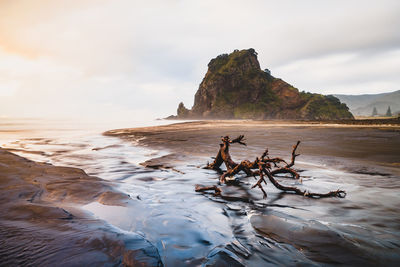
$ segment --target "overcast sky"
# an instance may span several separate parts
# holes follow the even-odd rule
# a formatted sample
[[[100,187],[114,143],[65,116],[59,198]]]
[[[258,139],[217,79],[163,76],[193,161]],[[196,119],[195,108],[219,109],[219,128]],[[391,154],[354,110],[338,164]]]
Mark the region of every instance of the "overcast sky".
[[[194,95],[207,69],[207,65],[212,57],[238,49],[253,48],[257,51],[261,67],[270,69],[273,75],[283,79],[301,90],[326,94],[342,93],[351,94],[378,93],[400,90],[400,1],[304,0],[300,1],[232,0],[221,1],[215,0],[150,0],[146,1],[120,0],[105,1],[11,0],[0,0],[0,116],[49,117],[73,117],[115,120],[130,118],[147,119],[175,114],[178,103],[182,101],[190,108],[193,104]]]

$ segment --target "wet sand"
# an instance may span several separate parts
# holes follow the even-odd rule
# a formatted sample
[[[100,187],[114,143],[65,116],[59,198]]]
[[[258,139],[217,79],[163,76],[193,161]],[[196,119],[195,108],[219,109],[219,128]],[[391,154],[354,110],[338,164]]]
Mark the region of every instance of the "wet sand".
[[[113,130],[106,132],[106,136],[90,137],[78,142],[59,140],[50,137],[24,138],[8,143],[7,147],[15,153],[28,157],[84,169],[89,175],[79,169],[34,162],[0,149],[0,225],[0,265],[71,266],[81,265],[100,266],[130,265],[167,266],[310,266],[329,265],[399,266],[400,260],[400,164],[400,127],[394,125],[376,126],[327,125],[311,123],[232,121],[184,122],[165,126]],[[248,147],[233,146],[231,152],[233,160],[253,159],[269,147],[270,155],[289,158],[292,145],[298,140],[302,141],[295,167],[302,175],[302,183],[281,177],[281,182],[318,192],[343,189],[348,193],[347,198],[311,199],[281,192],[269,184],[266,189],[269,197],[264,201],[260,191],[251,187],[254,181],[241,175],[238,183],[222,186],[224,198],[194,192],[195,184],[214,185],[218,180],[218,173],[201,168],[216,155],[221,135],[235,136],[240,134],[246,135]]]
[[[86,265],[95,266],[146,263],[150,265],[157,265],[159,261],[157,250],[139,235],[122,233],[109,227],[105,227],[104,222],[95,219],[80,208],[81,206],[95,201],[104,205],[121,206],[135,206],[134,200],[125,194],[114,189],[114,184],[96,177],[89,176],[81,169],[66,167],[59,167],[48,164],[34,162],[6,151],[0,147],[0,266],[80,266]]]
[[[241,160],[245,157],[251,160],[260,155],[268,147],[274,156],[287,156],[292,146],[299,139],[302,143],[300,147],[302,154],[301,161],[312,156],[312,161],[335,166],[335,160],[341,160],[340,168],[345,167],[349,169],[354,167],[354,172],[367,172],[384,171],[385,166],[398,174],[400,163],[400,125],[366,125],[328,124],[301,122],[271,121],[267,122],[259,121],[199,121],[179,123],[161,126],[111,130],[103,133],[108,136],[116,136],[129,141],[137,141],[140,145],[167,150],[173,152],[165,158],[163,164],[170,165],[176,160],[186,161],[185,157],[210,157],[215,156],[221,136],[227,135],[235,137],[243,133],[248,141],[246,148],[236,146],[232,146],[232,154]],[[369,164],[363,164],[362,169],[352,163],[360,161],[369,162]]]
[[[400,188],[400,130],[398,126],[310,124],[301,123],[293,124],[279,122],[225,121],[205,121],[181,123],[164,126],[112,130],[105,133],[142,146],[168,151],[165,155],[141,163],[149,169],[170,172],[174,181],[152,179],[150,189],[169,185],[170,192],[188,204],[199,208],[200,203],[207,208],[210,216],[218,216],[213,219],[200,218],[201,224],[206,226],[224,219],[218,217],[221,212],[228,218],[227,227],[233,241],[223,242],[217,247],[221,249],[213,254],[211,250],[200,262],[212,262],[210,255],[217,255],[219,264],[253,266],[282,264],[288,266],[299,265],[332,265],[397,266],[400,262],[400,197],[398,193]],[[216,155],[221,135],[235,136],[245,134],[248,146],[232,146],[231,155],[236,162],[246,159],[254,160],[268,146],[271,156],[289,158],[292,145],[298,140],[302,142],[298,150],[300,155],[295,166],[300,172],[303,180],[301,184],[291,181],[285,182],[315,192],[325,192],[341,188],[349,193],[345,199],[328,199],[312,200],[299,196],[283,193],[269,185],[267,189],[268,199],[264,201],[260,192],[250,188],[254,181],[242,176],[238,184],[221,186],[224,198],[203,195],[205,200],[198,200],[199,193],[188,193],[194,189],[194,184],[217,185],[218,174],[201,168]],[[165,230],[164,235],[175,235],[177,230],[171,229]],[[174,211],[166,208],[163,214]],[[196,212],[191,208],[185,208],[191,213]],[[166,259],[174,254],[163,254]],[[216,203],[211,207],[207,201]],[[173,201],[171,195],[166,202]],[[173,185],[183,187],[177,190]],[[196,197],[196,205],[191,199]]]

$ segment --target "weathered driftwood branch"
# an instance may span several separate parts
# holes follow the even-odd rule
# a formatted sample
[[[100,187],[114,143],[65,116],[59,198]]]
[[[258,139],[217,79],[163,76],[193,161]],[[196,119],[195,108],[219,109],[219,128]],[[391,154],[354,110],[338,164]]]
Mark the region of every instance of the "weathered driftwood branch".
[[[207,187],[202,187],[198,185],[196,185],[195,190],[197,192],[202,192],[212,190],[216,191],[215,192],[214,196],[215,195],[220,195],[221,193],[221,191],[216,185]]]
[[[264,168],[263,171],[268,177],[272,184],[277,188],[283,191],[287,192],[291,192],[300,195],[306,196],[312,198],[336,197],[344,198],[346,196],[346,192],[342,190],[331,191],[327,193],[313,193],[305,190],[303,191],[295,187],[285,186],[282,185],[277,182],[273,177],[273,176],[269,170]],[[264,196],[266,196],[265,193]]]
[[[236,167],[237,164],[232,160],[229,152],[229,148],[230,144],[234,143],[238,143],[242,145],[246,145],[246,143],[244,143],[244,135],[241,135],[236,138],[232,140],[230,140],[229,136],[226,136],[222,138],[222,144],[220,144],[220,148],[218,153],[213,163],[208,165],[207,168],[211,169],[220,170],[220,167],[224,162],[228,171],[229,170],[235,167]]]
[[[260,177],[252,187],[253,188],[258,187],[262,192],[265,199],[268,196],[263,187],[263,182],[266,186],[265,175],[275,187],[283,191],[314,198],[333,197],[345,198],[346,192],[342,190],[331,191],[327,193],[313,193],[294,187],[281,185],[274,177],[278,174],[290,174],[295,179],[301,178],[297,171],[292,168],[295,164],[295,158],[301,154],[296,154],[296,151],[301,141],[299,141],[293,146],[290,163],[288,163],[283,159],[278,157],[274,158],[270,158],[268,155],[268,149],[266,149],[259,159],[258,157],[252,162],[248,160],[244,160],[239,164],[235,163],[230,156],[229,149],[230,144],[237,143],[242,145],[246,145],[243,134],[232,140],[230,140],[229,136],[222,137],[219,151],[216,157],[212,163],[207,165],[205,168],[209,169],[213,169],[221,173],[220,179],[219,183],[225,183],[227,177],[231,177],[242,171],[248,175],[246,176]],[[195,192],[202,192],[214,190],[215,195],[221,195],[221,189],[216,186],[202,187],[196,184]],[[222,171],[220,167],[224,163],[226,167],[226,172]],[[281,162],[285,164],[284,166],[280,166]]]

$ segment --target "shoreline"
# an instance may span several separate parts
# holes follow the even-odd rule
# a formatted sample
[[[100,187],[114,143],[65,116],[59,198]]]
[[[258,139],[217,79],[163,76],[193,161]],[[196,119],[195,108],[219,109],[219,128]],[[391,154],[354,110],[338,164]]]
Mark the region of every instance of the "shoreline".
[[[251,155],[245,153],[234,147],[232,151],[239,152],[242,161],[245,155],[248,160],[260,155],[266,147],[279,152],[277,155],[285,157],[294,143],[298,140],[302,141],[301,150],[302,160],[314,160],[327,166],[336,160],[340,160],[347,169],[353,168],[354,163],[358,168],[363,169],[362,165],[367,165],[367,172],[373,173],[375,168],[384,169],[377,171],[384,173],[386,168],[400,175],[398,153],[395,148],[400,146],[400,142],[397,137],[400,130],[400,125],[365,125],[313,123],[305,122],[292,124],[287,121],[259,121],[237,120],[212,120],[208,121],[197,121],[181,122],[157,126],[116,129],[104,132],[103,135],[121,138],[122,140],[135,143],[136,145],[168,151],[167,155],[146,161],[142,166],[156,168],[175,169],[175,165],[190,161],[193,157],[205,159],[204,164],[216,154],[221,136],[228,135],[232,137],[242,134],[249,139],[247,150],[251,147],[255,154]],[[387,144],[374,147],[364,145],[363,140],[371,134],[372,142],[379,142],[379,138],[375,140],[377,134],[385,138],[389,135],[393,144]],[[198,145],[207,145],[200,150],[192,148]],[[274,141],[282,142],[287,145],[276,145]],[[353,160],[352,164],[347,164],[346,160]]]
[[[239,226],[234,221],[243,218],[242,225],[247,225],[249,230],[243,237],[242,242],[258,248],[258,244],[250,242],[255,231],[265,238],[271,238],[280,243],[302,248],[303,255],[317,264],[330,263],[337,264],[358,265],[367,264],[380,265],[386,262],[389,266],[399,262],[396,252],[387,248],[386,244],[397,238],[399,198],[394,193],[400,186],[400,166],[398,148],[400,144],[399,133],[400,125],[367,125],[323,124],[319,122],[305,122],[292,124],[285,121],[220,121],[193,121],[160,126],[119,129],[107,131],[103,135],[118,137],[125,141],[146,147],[168,151],[169,154],[146,161],[142,166],[161,172],[174,172],[173,179],[179,180],[179,185],[186,184],[191,198],[195,199],[194,184],[212,186],[217,184],[219,174],[200,168],[211,161],[218,151],[220,141],[222,136],[228,135],[233,138],[241,134],[245,136],[247,146],[232,146],[230,151],[234,161],[253,160],[268,148],[271,156],[286,159],[290,158],[291,147],[300,139],[301,143],[297,151],[301,155],[296,161],[296,166],[300,171],[303,182],[295,185],[314,192],[326,192],[338,189],[344,190],[349,194],[343,199],[308,200],[300,196],[283,193],[269,184],[266,190],[268,197],[263,201],[261,192],[251,189],[252,179],[240,176],[238,185],[222,185],[221,189],[226,199],[208,195],[204,198],[227,206],[222,210],[238,209],[241,213],[227,216],[233,220],[232,229]],[[358,242],[341,239],[342,235],[348,235]],[[374,194],[379,194],[379,199],[369,197]],[[297,232],[292,226],[302,225]],[[255,208],[252,203],[265,206]],[[377,251],[372,258],[369,251]],[[368,243],[372,239],[377,240],[375,244]],[[241,259],[250,263],[253,259]],[[302,261],[301,257],[297,255],[296,259]],[[330,243],[331,248],[324,247]],[[164,182],[168,186],[168,178]],[[338,250],[341,258],[337,258]],[[303,232],[311,233],[304,236]],[[383,232],[390,235],[383,236]],[[162,184],[164,180],[156,183]]]
[[[163,131],[175,131],[179,129],[182,130],[189,130],[201,128],[212,128],[216,126],[220,127],[245,126],[251,127],[254,126],[283,127],[310,127],[355,128],[400,128],[400,120],[395,119],[396,123],[388,124],[368,124],[364,123],[358,124],[351,122],[345,123],[343,120],[341,124],[336,121],[317,121],[313,122],[309,121],[296,121],[274,120],[263,121],[249,120],[205,120],[181,122],[172,122],[171,124],[163,125],[128,128],[122,128],[109,130],[102,133],[106,136],[120,136],[125,134],[129,134],[129,132],[142,133],[147,133]]]
[[[198,121],[211,122],[216,121],[233,122],[251,122],[255,123],[275,125],[275,124],[290,125],[296,125],[298,124],[310,126],[317,125],[349,125],[372,126],[396,126],[400,127],[400,117],[394,118],[364,118],[356,119],[334,120],[306,120],[276,119],[264,120],[242,119],[211,119],[197,118],[190,119],[174,118],[170,118],[168,117],[163,120],[176,121],[174,120],[180,121],[184,120],[191,121]]]
[[[123,233],[109,226],[107,222],[95,218],[82,208],[86,204],[97,202],[103,205],[114,206],[131,206],[135,204],[133,199],[117,190],[114,183],[92,176],[87,175],[83,170],[77,168],[56,166],[49,164],[35,162],[7,151],[0,147],[0,188],[1,192],[0,203],[0,233],[2,244],[0,251],[0,258],[3,264],[19,265],[25,263],[36,265],[52,265],[56,264],[79,265],[125,264],[130,265],[146,262],[155,266],[159,262],[157,250],[142,237],[134,233]],[[145,249],[151,251],[146,257]],[[31,240],[31,243],[23,240]]]
[[[7,243],[0,251],[0,258],[10,265],[23,262],[14,256],[20,253],[27,262],[37,265],[73,264],[78,265],[132,265],[145,263],[152,266],[160,264],[175,265],[181,262],[208,263],[218,260],[248,264],[265,263],[262,254],[277,253],[268,260],[279,264],[286,256],[288,265],[293,260],[306,263],[336,262],[335,251],[343,251],[344,255],[338,262],[349,264],[364,260],[354,257],[354,252],[368,258],[368,249],[379,250],[379,263],[389,254],[391,263],[399,259],[384,248],[385,244],[395,237],[398,224],[398,200],[389,187],[400,188],[400,169],[398,164],[399,130],[395,127],[337,127],[276,122],[242,121],[195,121],[158,126],[111,130],[102,134],[121,138],[117,144],[89,141],[81,164],[76,165],[88,171],[88,160],[98,160],[106,166],[93,173],[100,177],[115,172],[111,181],[90,176],[80,169],[56,166],[31,161],[0,149],[0,185],[3,195],[1,199],[0,234]],[[282,192],[267,185],[268,198],[264,201],[259,191],[250,189],[251,180],[244,178],[240,185],[224,186],[223,190],[230,200],[220,199],[194,192],[195,184],[214,185],[219,174],[201,168],[217,151],[221,135],[235,136],[245,134],[248,146],[232,146],[232,156],[235,161],[252,160],[268,147],[271,155],[289,159],[292,144],[298,140],[302,141],[298,151],[301,155],[296,164],[303,178],[301,186],[315,192],[324,192],[339,188],[349,191],[348,198],[314,201]],[[333,234],[332,247],[326,251],[319,247],[327,241],[315,235],[305,239],[299,235],[288,239],[285,235],[292,225],[280,223],[291,218],[312,231],[321,231],[322,236]],[[292,254],[270,243],[272,247],[264,251],[259,241],[270,241],[269,232],[276,233],[274,240],[289,246],[310,246],[305,255],[294,249]],[[365,244],[359,249],[339,237],[343,232],[363,241],[375,238],[378,244]],[[142,161],[135,160],[136,149],[124,150],[122,144],[152,148]],[[248,250],[249,259],[233,248],[237,238]],[[360,233],[347,227],[343,228],[342,224],[365,226],[365,232]],[[330,223],[329,228],[321,229],[313,224],[313,220]],[[336,212],[350,215],[337,221]],[[378,190],[379,200],[367,198]],[[391,233],[389,238],[370,232]],[[109,164],[101,159],[106,156],[114,159]],[[22,241],[29,238],[36,240],[33,244]],[[238,227],[246,230],[239,233],[233,231]],[[116,192],[115,188],[122,190],[126,195]],[[39,147],[33,151],[48,151]],[[234,253],[228,258],[224,258],[226,253]],[[54,144],[67,145],[66,141]],[[80,154],[69,153],[73,158]],[[362,220],[367,216],[372,218],[367,221]],[[43,248],[49,255],[36,248]],[[152,154],[156,150],[164,152]],[[278,224],[283,228],[275,229]]]

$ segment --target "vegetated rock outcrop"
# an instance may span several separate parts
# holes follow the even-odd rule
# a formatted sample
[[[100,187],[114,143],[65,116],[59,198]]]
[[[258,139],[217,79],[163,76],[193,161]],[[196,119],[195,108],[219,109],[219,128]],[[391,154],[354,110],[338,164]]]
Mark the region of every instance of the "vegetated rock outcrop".
[[[263,71],[260,67],[255,50],[251,48],[246,50],[236,50],[230,54],[223,54],[211,60],[208,65],[208,70],[195,95],[194,105],[191,110],[187,109],[182,102],[178,105],[176,118],[181,119],[292,119],[323,120],[352,119],[353,117],[347,106],[339,101],[336,97],[310,93],[302,92],[281,79],[273,77],[267,69]]]

